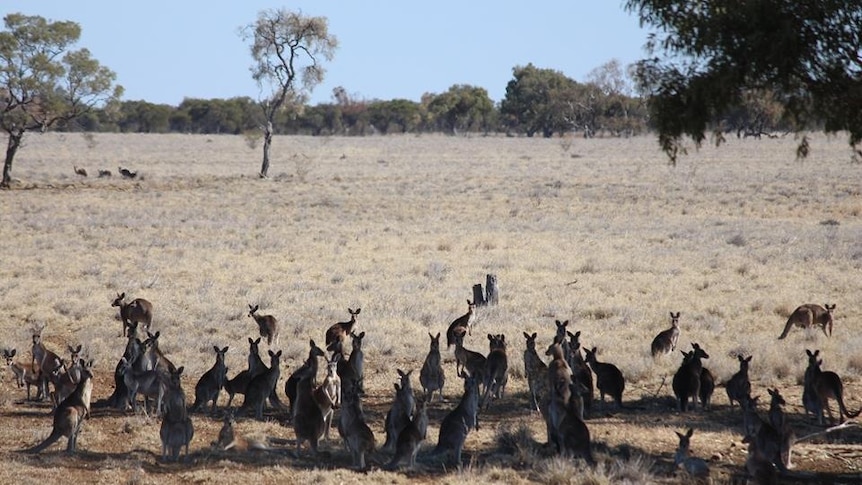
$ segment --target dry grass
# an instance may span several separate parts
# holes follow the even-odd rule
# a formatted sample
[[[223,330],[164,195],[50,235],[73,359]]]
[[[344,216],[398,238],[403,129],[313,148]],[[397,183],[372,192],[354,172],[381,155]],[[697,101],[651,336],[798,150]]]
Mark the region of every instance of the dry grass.
[[[718,483],[741,476],[744,457],[737,412],[729,410],[722,388],[717,388],[712,412],[680,416],[671,409],[669,379],[681,360],[679,354],[654,361],[648,356],[650,339],[668,326],[668,311],[682,311],[680,346],[696,341],[712,356],[706,363],[721,382],[737,371],[736,354],[755,355],[750,368],[756,394],[765,395],[766,386],[780,386],[798,435],[816,430],[803,415],[799,395],[806,348],[821,348],[825,368],[842,374],[850,409],[862,406],[859,322],[862,258],[860,177],[843,139],[817,138],[808,161],[795,162],[793,140],[733,140],[719,149],[706,147],[668,168],[653,139],[576,140],[565,150],[558,141],[537,139],[424,137],[344,138],[276,138],[271,180],[256,179],[260,153],[250,150],[241,136],[96,135],[92,148],[81,135],[32,136],[15,161],[16,188],[0,193],[0,232],[4,246],[0,277],[0,344],[28,355],[30,325],[46,323],[45,340],[57,352],[79,342],[97,362],[96,399],[111,394],[113,369],[125,346],[111,301],[117,291],[152,300],[163,351],[185,369],[187,395],[213,360],[212,345],[228,346],[229,376],[244,368],[248,336],[256,336],[257,326],[246,314],[250,302],[280,320],[285,377],[306,356],[309,337],[321,340],[328,324],[347,319],[347,308],[362,308],[370,421],[380,444],[396,368],[418,370],[428,347],[427,332],[437,333],[463,312],[472,286],[491,272],[499,277],[501,305],[482,309],[467,348],[486,351],[489,331],[509,336],[510,395],[479,417],[484,429],[467,437],[465,469],[457,472],[421,455],[417,472],[359,474],[346,470],[350,457],[336,441],[324,447],[326,460],[250,451],[216,454],[206,449],[219,430],[220,420],[196,416],[192,459],[180,465],[160,464],[157,421],[102,411],[86,423],[75,459],[53,449],[36,458],[15,454],[49,433],[48,408],[25,402],[9,377],[2,379],[3,477],[55,482],[73,475],[87,482],[158,483],[233,479],[254,470],[260,481],[463,482],[625,483],[686,481],[671,470],[676,431],[694,425],[693,453],[709,459]],[[539,346],[550,344],[555,319],[570,320],[585,346],[599,347],[599,360],[617,364],[628,379],[623,400],[641,408],[589,419],[600,465],[594,472],[544,451],[544,424],[528,411],[522,367],[523,331],[539,332]],[[799,469],[824,473],[859,473],[862,434],[850,430],[837,438],[799,445],[793,459]],[[793,308],[804,302],[837,303],[835,337],[795,329],[785,341],[775,340]],[[431,408],[428,449],[437,437],[437,426],[459,392],[451,354],[445,352],[448,402]],[[273,415],[266,424],[242,419],[237,426],[242,435],[293,440],[293,432]],[[117,164],[140,172],[138,181],[119,179]],[[99,167],[115,171],[111,180],[92,177]],[[76,177],[71,166],[86,167],[91,178]]]

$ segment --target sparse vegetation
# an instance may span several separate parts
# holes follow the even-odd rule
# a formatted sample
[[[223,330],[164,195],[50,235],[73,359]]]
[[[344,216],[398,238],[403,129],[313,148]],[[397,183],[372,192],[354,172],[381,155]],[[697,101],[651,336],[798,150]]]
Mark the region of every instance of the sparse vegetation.
[[[737,354],[754,355],[749,373],[753,394],[766,395],[766,386],[781,388],[788,420],[800,436],[817,430],[800,405],[806,349],[822,349],[824,368],[842,375],[848,408],[855,411],[862,405],[858,332],[860,283],[858,273],[862,221],[849,216],[858,205],[858,179],[847,175],[846,141],[822,137],[803,166],[791,159],[793,140],[729,140],[719,149],[705,146],[668,169],[652,138],[578,140],[579,162],[559,165],[560,142],[539,138],[408,136],[321,139],[301,136],[277,141],[269,183],[245,175],[258,165],[241,136],[143,135],[99,134],[97,146],[87,149],[85,138],[47,134],[18,155],[20,182],[0,196],[4,264],[0,266],[0,344],[28,357],[31,325],[45,324],[44,345],[56,352],[81,344],[95,363],[94,401],[112,394],[114,369],[125,345],[112,301],[120,291],[153,302],[153,331],[161,331],[160,348],[183,371],[183,388],[190,397],[198,378],[213,365],[213,346],[231,346],[225,358],[229,379],[247,367],[247,338],[259,335],[246,310],[251,302],[279,319],[283,368],[277,390],[307,356],[310,337],[322,344],[328,325],[346,319],[346,308],[362,308],[356,331],[364,331],[366,419],[381,445],[395,367],[418,373],[428,349],[428,333],[441,332],[465,311],[472,284],[493,270],[502,288],[499,306],[480,308],[464,346],[488,353],[487,333],[507,335],[510,373],[506,396],[479,414],[480,429],[468,434],[460,473],[428,457],[443,418],[462,394],[452,352],[441,345],[447,401],[428,404],[429,428],[414,471],[394,473],[378,470],[392,456],[377,452],[368,455],[372,471],[366,475],[350,470],[351,457],[337,438],[320,444],[326,459],[249,450],[259,445],[292,449],[295,431],[268,408],[262,421],[241,417],[236,422],[237,449],[217,452],[210,449],[222,425],[221,416],[196,415],[188,462],[160,464],[159,420],[96,409],[81,431],[76,458],[50,447],[37,459],[15,453],[44,439],[52,429],[48,404],[24,403],[25,393],[7,375],[0,379],[0,409],[2,478],[59,483],[72,475],[82,482],[149,483],[241,481],[253,473],[264,481],[397,483],[481,481],[563,483],[684,483],[672,470],[675,430],[695,428],[694,454],[706,460],[719,484],[743,477],[746,452],[741,443],[739,410],[730,411],[723,389],[716,389],[711,412],[675,413],[670,379],[683,358],[678,351],[653,361],[649,344],[656,331],[667,328],[668,311],[682,311],[679,349],[690,350],[694,340],[707,350],[719,388],[738,368]],[[550,456],[542,416],[530,410],[523,370],[523,332],[536,333],[541,352],[551,343],[555,319],[568,320],[585,346],[596,347],[626,375],[625,409],[588,417],[597,467],[591,470],[581,461]],[[862,439],[858,430],[847,429],[824,454],[822,440],[794,445],[796,470],[849,474]],[[832,339],[816,328],[776,338],[795,307],[807,302],[837,304]],[[110,166],[104,160],[118,160],[147,174],[145,180],[79,178],[68,168]],[[319,160],[302,184],[277,172],[291,173],[294,152]],[[563,182],[538,207],[530,201],[531,188],[558,180]],[[822,220],[831,220],[828,248],[825,252]],[[745,235],[746,245],[728,244],[735,233]]]

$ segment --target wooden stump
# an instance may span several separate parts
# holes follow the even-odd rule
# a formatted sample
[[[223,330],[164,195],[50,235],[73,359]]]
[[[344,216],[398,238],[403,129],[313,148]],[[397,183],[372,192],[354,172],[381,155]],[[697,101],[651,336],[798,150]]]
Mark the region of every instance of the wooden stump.
[[[496,275],[492,274],[486,274],[486,293],[485,304],[492,305],[497,305],[499,301],[498,288],[497,283],[497,279]]]

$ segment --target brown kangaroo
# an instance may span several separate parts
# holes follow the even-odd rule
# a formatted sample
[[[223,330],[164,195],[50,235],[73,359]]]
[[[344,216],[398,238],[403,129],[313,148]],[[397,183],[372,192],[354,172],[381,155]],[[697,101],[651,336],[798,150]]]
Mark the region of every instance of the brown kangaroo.
[[[825,304],[825,308],[816,304],[805,304],[796,308],[787,320],[784,330],[778,339],[784,339],[794,325],[804,328],[808,328],[818,324],[821,327],[824,334],[831,337],[833,324],[833,311],[837,308],[835,304]]]
[[[431,340],[429,350],[420,372],[420,381],[426,400],[430,401],[435,391],[437,391],[442,402],[443,398],[443,389],[445,381],[445,374],[443,369],[440,351],[440,332],[435,336],[428,334]]]
[[[597,347],[590,349],[584,349],[586,354],[585,359],[593,371],[596,375],[596,387],[599,391],[601,400],[602,407],[604,407],[605,397],[606,394],[613,398],[617,408],[623,408],[622,399],[622,395],[625,388],[625,380],[623,375],[619,368],[613,364],[609,363],[597,362],[596,357]]]
[[[830,421],[834,422],[834,418],[827,402],[831,398],[838,402],[840,423],[844,423],[844,417],[855,418],[862,412],[862,408],[854,413],[848,411],[844,402],[843,393],[843,384],[839,376],[834,371],[821,371],[822,360],[818,360],[819,350],[812,352],[806,349],[809,359],[809,364],[805,374],[803,394],[803,402],[806,412],[810,411],[816,415],[819,424],[823,424],[823,410],[828,413]]]
[[[472,326],[475,318],[474,310],[476,305],[469,300],[467,300],[468,310],[465,314],[457,318],[451,322],[447,329],[447,349],[455,345],[456,339],[456,333],[463,331],[462,333],[471,333]]]
[[[732,409],[734,405],[734,401],[741,404],[742,399],[750,395],[751,385],[748,373],[751,360],[753,356],[745,358],[738,354],[737,358],[739,362],[739,371],[732,376],[726,383],[726,392]]]
[[[465,370],[473,377],[481,383],[484,382],[484,378],[486,366],[486,357],[480,353],[467,349],[463,346],[464,332],[456,332],[455,341],[456,372],[459,376]]]
[[[255,376],[267,370],[259,354],[259,348],[260,338],[252,340],[249,336],[248,340],[249,344],[248,368],[240,372],[232,379],[226,381],[224,386],[229,398],[227,405],[229,409],[235,394],[240,394],[245,395],[248,384]]]
[[[525,367],[525,373],[528,383],[531,401],[531,409],[541,413],[540,405],[541,399],[546,398],[547,388],[547,365],[540,357],[536,349],[536,343],[537,333],[529,334],[525,332],[523,334],[526,340],[526,347],[523,358]]]
[[[453,454],[456,466],[461,467],[462,452],[467,436],[471,429],[479,429],[478,417],[479,407],[479,379],[470,375],[468,371],[464,371],[461,375],[464,379],[464,393],[458,405],[444,417],[439,429],[438,441],[432,455]]]
[[[680,312],[674,313],[670,311],[671,323],[671,327],[657,334],[653,340],[651,346],[651,353],[653,357],[663,354],[668,354],[674,351],[676,348],[680,332],[679,322]]]
[[[40,400],[49,395],[48,385],[50,376],[61,366],[61,358],[55,353],[47,349],[43,343],[42,339],[42,335],[45,325],[41,325],[33,329],[31,355],[32,353],[32,365],[34,370],[38,369],[40,380],[40,387],[37,393],[36,399]]]
[[[398,434],[404,427],[408,425],[415,411],[415,399],[410,379],[411,371],[405,372],[397,368],[396,370],[399,376],[399,383],[394,384],[395,392],[395,396],[389,411],[386,416],[385,421],[385,426],[386,438],[382,450],[385,451],[394,451],[397,441]]]
[[[31,386],[40,386],[41,381],[38,369],[31,362],[30,364],[18,362],[14,362],[14,358],[16,354],[16,349],[4,349],[3,352],[6,363],[14,375],[19,389],[26,385],[27,393],[27,401],[31,400]]]
[[[118,293],[112,304],[113,307],[119,307],[123,332],[123,336],[126,336],[128,326],[133,323],[143,324],[142,330],[149,331],[151,326],[153,308],[150,301],[140,298],[135,299],[127,303],[124,301],[126,293]]]
[[[189,411],[196,412],[212,400],[211,412],[215,413],[220,392],[225,385],[227,369],[225,365],[225,355],[229,348],[227,346],[220,350],[217,346],[213,346],[216,356],[216,360],[213,366],[202,375],[195,387],[195,401]]]
[[[683,412],[688,411],[688,399],[691,398],[694,406],[699,395],[702,370],[703,368],[701,360],[710,356],[696,343],[692,343],[693,350],[690,354],[682,353],[686,356],[674,376],[672,383],[673,390],[678,402],[678,411]]]
[[[504,333],[495,335],[488,334],[489,344],[489,353],[486,359],[486,366],[484,378],[484,393],[482,399],[482,403],[485,410],[489,406],[491,398],[500,399],[503,397],[508,380],[508,362],[506,350],[507,346]]]
[[[309,342],[310,347],[308,356],[303,365],[294,371],[288,378],[285,383],[285,393],[289,402],[289,413],[293,417],[298,397],[298,385],[301,380],[307,376],[311,379],[310,386],[312,389],[316,387],[319,364],[318,358],[326,356],[324,351],[316,345],[312,338]]]
[[[254,305],[248,304],[250,310],[248,316],[254,319],[258,326],[260,336],[267,339],[267,345],[272,347],[273,341],[275,341],[275,346],[278,346],[279,338],[279,330],[277,320],[273,315],[261,315],[256,313],[259,309],[259,305]]]
[[[39,453],[63,437],[67,437],[67,453],[74,453],[76,449],[77,438],[84,421],[89,415],[92,390],[92,379],[93,375],[89,367],[84,367],[81,380],[72,394],[62,401],[54,412],[53,419],[53,428],[51,434],[39,444],[24,451],[30,453]]]
[[[339,322],[332,325],[327,329],[325,336],[325,348],[329,351],[334,351],[343,352],[343,342],[353,331],[356,324],[356,317],[361,313],[361,307],[355,310],[348,308],[348,311],[350,315],[350,320],[345,322]]]

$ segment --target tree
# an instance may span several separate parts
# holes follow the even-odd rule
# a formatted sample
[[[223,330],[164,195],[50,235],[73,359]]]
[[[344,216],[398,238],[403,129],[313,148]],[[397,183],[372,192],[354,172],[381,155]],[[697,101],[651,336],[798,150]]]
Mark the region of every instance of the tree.
[[[476,87],[469,85],[454,85],[445,93],[427,98],[429,102],[427,108],[428,112],[435,120],[438,128],[451,134],[482,129],[487,132],[489,127],[489,121],[494,108],[493,102],[484,88]]]
[[[45,131],[89,113],[96,107],[119,99],[123,91],[122,87],[114,84],[117,75],[93,59],[87,49],[69,50],[80,39],[81,29],[77,23],[66,21],[51,22],[39,16],[27,16],[17,13],[4,16],[5,29],[0,34],[0,127],[8,136],[6,154],[0,188],[9,188],[13,161],[27,131]]]
[[[251,68],[252,76],[262,90],[270,91],[260,102],[265,120],[263,127],[264,134],[263,155],[260,177],[265,179],[268,175],[274,120],[282,109],[302,106],[313,89],[323,81],[325,72],[319,59],[332,60],[338,44],[336,37],[328,34],[328,20],[324,17],[309,17],[283,9],[261,10],[255,23],[248,25],[243,31],[246,40],[252,38],[251,53],[254,63]]]
[[[667,0],[628,0],[625,8],[638,14],[642,25],[652,26],[658,33],[651,34],[645,47],[652,53],[662,50],[665,55],[639,61],[637,79],[650,96],[649,105],[652,121],[658,131],[660,145],[674,164],[678,154],[682,153],[681,138],[689,135],[699,147],[709,125],[743,103],[745,94],[752,92],[769,93],[781,109],[781,118],[796,128],[819,126],[827,133],[848,130],[850,143],[854,148],[862,139],[862,0],[827,0],[815,2],[799,2],[792,0],[754,0],[742,2]],[[804,156],[807,150],[807,141],[804,137],[796,154]]]
[[[574,106],[574,89],[577,83],[556,70],[535,68],[531,63],[526,66],[516,66],[513,70],[514,78],[507,83],[505,98],[501,102],[500,113],[509,127],[524,131],[530,138],[536,133],[541,133],[545,137],[550,137],[556,132],[565,131],[570,125],[570,120],[567,120],[566,109]]]

